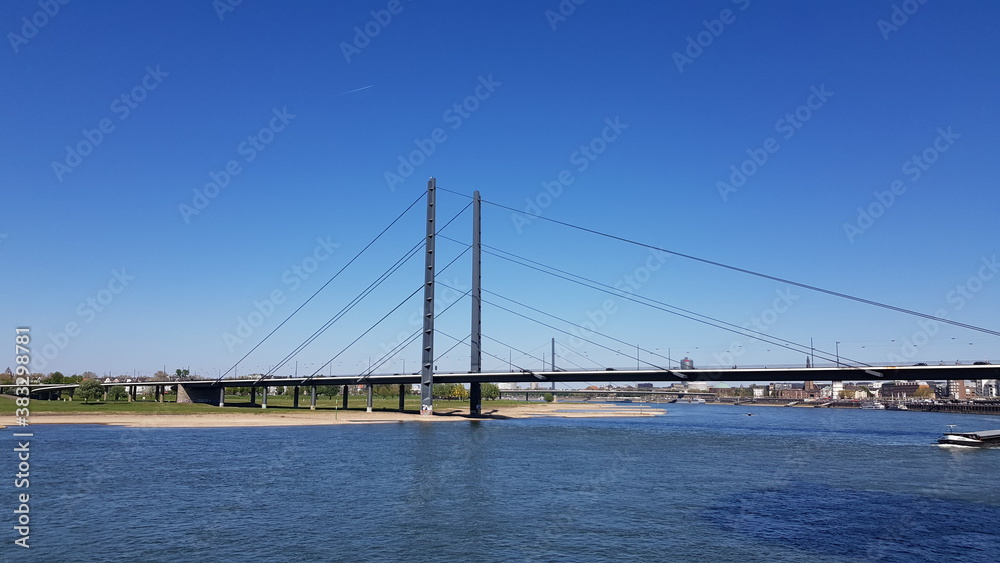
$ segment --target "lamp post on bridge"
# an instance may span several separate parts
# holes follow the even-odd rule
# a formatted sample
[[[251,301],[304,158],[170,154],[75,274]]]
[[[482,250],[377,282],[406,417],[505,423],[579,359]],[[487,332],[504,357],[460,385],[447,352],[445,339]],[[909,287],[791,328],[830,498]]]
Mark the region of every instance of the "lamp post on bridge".
[[[836,364],[838,368],[841,366],[839,358],[839,346],[840,342],[836,340],[835,346],[836,344]]]

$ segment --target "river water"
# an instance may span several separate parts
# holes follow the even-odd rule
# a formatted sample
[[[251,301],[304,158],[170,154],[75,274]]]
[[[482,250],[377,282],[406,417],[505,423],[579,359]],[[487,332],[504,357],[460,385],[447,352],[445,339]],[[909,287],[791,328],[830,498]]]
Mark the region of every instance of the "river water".
[[[995,561],[1000,549],[1000,450],[948,450],[932,445],[947,423],[967,431],[1000,428],[1000,417],[931,413],[671,404],[663,417],[418,422],[310,427],[210,429],[134,429],[88,425],[31,427],[31,548],[14,547],[13,518],[8,515],[0,561],[158,561],[373,561],[380,560],[575,561],[612,560],[687,561]],[[15,509],[13,480],[5,480],[3,499]],[[8,444],[16,445],[9,429],[2,431]],[[15,470],[15,457],[8,452],[6,463]]]

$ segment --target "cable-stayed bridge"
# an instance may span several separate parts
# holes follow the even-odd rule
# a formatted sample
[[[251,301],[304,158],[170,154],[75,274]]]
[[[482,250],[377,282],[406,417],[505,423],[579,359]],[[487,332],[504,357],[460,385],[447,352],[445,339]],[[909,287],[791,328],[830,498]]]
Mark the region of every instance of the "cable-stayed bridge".
[[[691,383],[695,382],[951,380],[1000,379],[1000,365],[939,365],[875,366],[811,346],[655,300],[481,243],[481,208],[483,203],[518,213],[515,209],[482,200],[477,190],[468,205],[443,225],[437,226],[437,180],[430,178],[427,189],[342,268],[231,367],[212,381],[113,383],[127,387],[152,386],[159,389],[178,384],[178,400],[223,405],[227,387],[252,387],[251,404],[255,404],[259,388],[262,408],[267,406],[268,387],[294,387],[297,406],[299,389],[310,389],[314,407],[317,385],[367,386],[370,404],[372,386],[379,384],[400,385],[400,410],[403,406],[403,386],[420,385],[422,414],[433,414],[433,386],[436,382],[469,384],[471,414],[481,413],[480,383],[527,383],[624,382],[647,381]],[[773,346],[806,354],[811,360],[807,367],[727,367],[708,369],[685,369],[676,359],[600,332],[597,326],[581,326],[549,312],[481,287],[481,254],[552,276],[564,282],[598,291],[656,310]],[[423,240],[413,245],[362,291],[267,370],[250,380],[233,377],[237,367],[335,280],[420,201],[426,196],[426,228]],[[635,351],[636,370],[614,366],[598,369],[556,369],[554,341],[548,370],[529,369],[483,350],[483,339],[512,350],[516,348],[482,333],[481,308],[485,304],[618,355],[622,346]],[[419,252],[424,252],[424,282],[403,300],[309,375],[279,378],[279,372]],[[321,375],[333,362],[418,294],[422,299],[421,327],[405,337],[365,370],[345,375]],[[544,217],[533,217],[564,227],[628,244],[859,303],[999,337],[1000,332],[686,254]],[[435,307],[435,288],[440,285],[471,301],[470,330],[464,338],[456,338],[435,327],[435,320],[462,300],[456,300],[444,307]],[[436,373],[436,339],[440,335],[454,342],[445,354],[462,345],[469,348],[469,370],[456,373]],[[420,370],[415,373],[381,374],[375,373],[408,346],[420,342]],[[471,290],[464,291],[437,280],[439,273],[452,266],[461,257],[471,251]],[[471,244],[440,234],[458,216],[471,206],[473,218]],[[464,251],[438,270],[436,246],[438,238],[465,246]],[[508,363],[509,371],[482,371],[483,354]],[[647,357],[640,362],[640,351]]]

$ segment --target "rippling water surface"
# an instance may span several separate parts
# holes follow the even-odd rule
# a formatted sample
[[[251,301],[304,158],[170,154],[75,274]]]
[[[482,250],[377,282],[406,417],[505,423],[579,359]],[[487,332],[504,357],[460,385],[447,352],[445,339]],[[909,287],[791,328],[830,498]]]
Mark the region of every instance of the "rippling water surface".
[[[1000,450],[947,450],[932,445],[947,423],[968,431],[1000,428],[1000,417],[927,413],[669,404],[667,417],[625,419],[541,419],[233,429],[134,429],[94,426],[35,426],[31,448],[32,548],[13,552],[10,525],[1,551],[22,561],[339,561],[386,560],[570,561],[644,559],[652,561],[995,561],[1000,549]],[[12,509],[15,490],[8,480],[5,497]]]

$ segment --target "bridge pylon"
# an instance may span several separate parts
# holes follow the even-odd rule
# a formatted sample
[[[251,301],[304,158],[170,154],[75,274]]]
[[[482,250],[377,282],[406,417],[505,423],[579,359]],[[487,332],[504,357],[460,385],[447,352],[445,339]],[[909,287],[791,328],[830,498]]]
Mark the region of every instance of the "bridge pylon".
[[[481,338],[481,202],[479,190],[473,193],[473,221],[472,248],[471,333],[470,342],[471,346],[470,373],[480,373],[482,361]],[[477,416],[482,413],[481,400],[481,382],[470,382],[470,415]]]
[[[435,253],[436,179],[432,177],[428,180],[427,199],[427,222],[425,250],[424,314],[423,325],[421,375],[421,415],[433,415],[434,324],[435,262]]]

